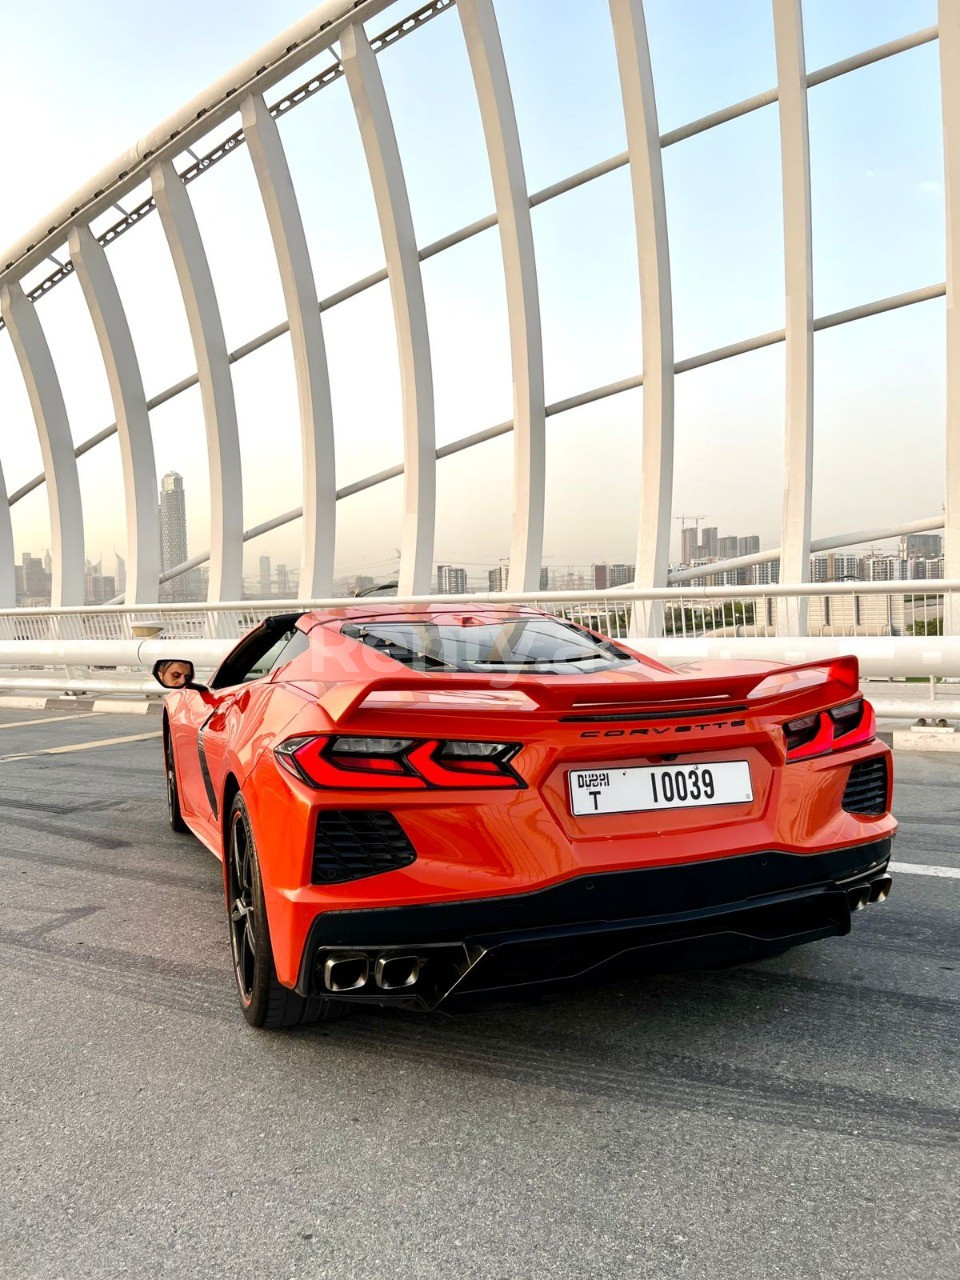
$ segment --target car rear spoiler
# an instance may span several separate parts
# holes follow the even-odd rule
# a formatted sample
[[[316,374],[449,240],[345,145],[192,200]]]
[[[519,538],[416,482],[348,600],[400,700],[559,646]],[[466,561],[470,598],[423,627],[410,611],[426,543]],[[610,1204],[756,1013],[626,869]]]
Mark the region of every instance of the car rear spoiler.
[[[334,723],[341,724],[352,717],[372,694],[387,692],[437,693],[458,692],[524,694],[540,711],[553,715],[666,710],[665,702],[675,709],[722,711],[729,708],[767,710],[772,703],[785,702],[785,710],[795,710],[793,703],[809,704],[810,710],[836,704],[859,695],[859,668],[856,656],[845,656],[826,660],[717,676],[687,676],[678,672],[675,677],[643,679],[611,673],[573,677],[513,674],[412,672],[395,675],[376,675],[365,679],[337,684],[320,696],[319,703]],[[430,710],[443,714],[447,709],[435,703]],[[448,709],[463,712],[462,706]]]

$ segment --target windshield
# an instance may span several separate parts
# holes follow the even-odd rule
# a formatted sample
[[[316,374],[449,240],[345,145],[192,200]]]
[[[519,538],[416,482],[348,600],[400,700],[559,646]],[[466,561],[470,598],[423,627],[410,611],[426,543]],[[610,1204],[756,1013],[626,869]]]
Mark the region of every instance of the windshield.
[[[343,633],[383,652],[387,656],[417,670],[472,671],[527,671],[539,674],[582,672],[593,673],[636,660],[634,656],[562,620],[540,617],[511,619],[489,623],[377,622],[344,624]]]

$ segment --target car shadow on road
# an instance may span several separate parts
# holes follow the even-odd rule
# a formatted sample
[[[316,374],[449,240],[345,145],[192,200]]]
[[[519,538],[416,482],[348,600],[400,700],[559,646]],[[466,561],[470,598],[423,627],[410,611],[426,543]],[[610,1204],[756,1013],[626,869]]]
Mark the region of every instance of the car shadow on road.
[[[487,1081],[519,1084],[625,1105],[682,1111],[714,1107],[731,1117],[836,1133],[940,1146],[960,1141],[960,1110],[893,1096],[884,1087],[864,1087],[862,1082],[879,1080],[878,1065],[887,1057],[901,1069],[937,1036],[949,1043],[956,1027],[956,1003],[891,991],[871,1006],[873,1021],[867,1037],[862,1022],[865,974],[849,964],[837,969],[837,947],[817,945],[773,962],[725,970],[649,976],[536,1000],[500,1001],[453,1014],[416,1015],[387,1009],[364,1009],[338,1023],[298,1034],[330,1036],[376,1059],[384,1068],[399,1061],[433,1074],[445,1072]]]

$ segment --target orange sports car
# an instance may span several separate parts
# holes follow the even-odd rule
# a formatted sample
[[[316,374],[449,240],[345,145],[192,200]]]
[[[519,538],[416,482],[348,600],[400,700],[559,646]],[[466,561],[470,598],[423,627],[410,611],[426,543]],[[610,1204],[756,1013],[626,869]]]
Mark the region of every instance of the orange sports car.
[[[350,1003],[387,1003],[427,1009],[492,993],[528,993],[596,976],[621,976],[650,968],[709,967],[777,954],[799,944],[850,931],[851,913],[888,896],[893,819],[891,753],[875,736],[875,714],[860,694],[855,657],[793,667],[731,661],[672,669],[581,626],[527,607],[440,605],[411,609],[389,602],[360,602],[355,607],[268,618],[243,638],[204,687],[188,662],[158,663],[154,673],[168,688],[162,727],[170,818],[176,831],[190,830],[222,861],[235,973],[244,1016],[254,1026],[283,1027],[329,1016]]]

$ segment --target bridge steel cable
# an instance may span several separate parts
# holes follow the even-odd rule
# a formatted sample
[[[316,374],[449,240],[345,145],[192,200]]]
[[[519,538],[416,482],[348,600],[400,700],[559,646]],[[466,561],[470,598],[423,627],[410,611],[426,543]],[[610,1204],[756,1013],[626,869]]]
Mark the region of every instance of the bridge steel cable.
[[[814,449],[814,334],[811,189],[808,111],[801,0],[773,0],[774,36],[777,63],[784,232],[786,387],[784,449],[784,489],[780,573],[781,581],[795,583],[809,582]],[[781,603],[781,626],[787,634],[803,635],[806,630],[806,599]]]
[[[436,510],[436,468],[435,413],[431,355],[421,268],[404,175],[391,115],[377,61],[362,27],[351,24],[341,35],[341,52],[348,87],[357,118],[378,215],[393,306],[401,378],[404,444],[404,492],[398,592],[414,594],[428,590],[432,582]]]
[[[211,533],[209,600],[238,600],[242,595],[242,549],[243,515],[241,461],[235,400],[221,318],[210,269],[192,205],[171,160],[164,160],[151,173],[152,189],[181,290],[197,366],[206,436],[210,485],[210,511]]]
[[[26,387],[39,439],[46,481],[50,520],[52,561],[51,606],[83,605],[85,591],[84,529],[78,469],[62,390],[42,325],[34,305],[27,300],[19,283],[4,283],[0,289],[0,311],[10,336]]]
[[[666,207],[656,101],[642,2],[638,0],[609,0],[625,117],[636,233],[641,302],[643,367],[643,416],[636,580],[639,587],[662,586],[667,580],[672,504],[674,451],[674,353],[672,293]],[[651,612],[649,625],[656,628],[661,621]]]
[[[480,109],[497,212],[506,289],[514,402],[514,497],[508,580],[510,591],[529,591],[539,589],[542,560],[546,481],[545,403],[542,334],[535,250],[530,207],[518,128],[502,46],[492,0],[458,0],[457,6]]]
[[[336,479],[333,413],[321,315],[318,307],[313,272],[302,217],[278,128],[261,95],[250,95],[242,104],[240,117],[264,205],[281,280],[290,333],[299,404],[303,487],[300,589],[305,596],[316,597],[332,593],[336,530]]]
[[[128,604],[157,602],[161,561],[160,531],[157,503],[157,479],[150,420],[140,369],[123,305],[107,256],[88,226],[79,226],[72,229],[68,243],[73,264],[88,308],[102,355],[115,415],[121,455],[126,515],[126,580],[125,599]]]

